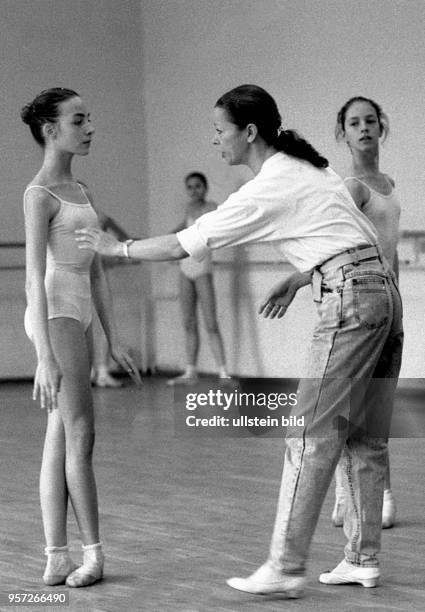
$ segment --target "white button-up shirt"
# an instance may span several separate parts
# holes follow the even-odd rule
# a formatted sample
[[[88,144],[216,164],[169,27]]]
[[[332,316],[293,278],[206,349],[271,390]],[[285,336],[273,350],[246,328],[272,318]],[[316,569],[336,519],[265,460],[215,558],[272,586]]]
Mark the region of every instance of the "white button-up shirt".
[[[199,261],[212,249],[258,242],[269,242],[274,244],[282,255],[300,271],[308,271],[337,254],[357,246],[377,243],[377,236],[375,228],[363,213],[356,206],[342,180],[331,168],[319,169],[306,162],[280,152],[265,160],[259,173],[232,195],[214,211],[199,217],[193,225],[177,233],[177,238],[185,251]]]

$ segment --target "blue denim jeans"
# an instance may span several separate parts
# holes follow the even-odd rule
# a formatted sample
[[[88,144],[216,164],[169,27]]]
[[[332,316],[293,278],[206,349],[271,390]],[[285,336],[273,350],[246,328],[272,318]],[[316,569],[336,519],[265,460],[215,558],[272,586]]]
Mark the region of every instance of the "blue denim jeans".
[[[359,566],[374,567],[378,565],[377,554],[380,550],[381,516],[387,445],[394,395],[400,368],[403,339],[401,299],[393,277],[380,260],[376,260],[346,265],[323,275],[319,300],[316,304],[319,319],[314,331],[309,358],[308,376],[300,382],[295,415],[304,417],[304,427],[290,427],[286,441],[286,451],[276,519],[270,549],[269,561],[276,569],[288,574],[303,574],[311,541],[325,496],[343,448],[347,477],[345,532],[348,540],[345,550],[346,561]]]

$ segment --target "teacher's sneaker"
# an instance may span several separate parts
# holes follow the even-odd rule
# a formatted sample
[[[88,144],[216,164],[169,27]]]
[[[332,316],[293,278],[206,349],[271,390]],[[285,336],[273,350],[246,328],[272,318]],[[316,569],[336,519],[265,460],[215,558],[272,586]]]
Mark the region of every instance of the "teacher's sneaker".
[[[322,573],[319,577],[319,582],[330,585],[336,585],[358,583],[366,587],[375,587],[379,581],[380,571],[378,567],[366,567],[354,565],[344,560],[330,572]]]
[[[306,581],[305,576],[286,575],[274,569],[267,563],[265,563],[251,575],[247,578],[231,578],[226,581],[229,586],[237,590],[248,593],[261,595],[280,594],[284,594],[289,598],[300,598],[303,594]]]

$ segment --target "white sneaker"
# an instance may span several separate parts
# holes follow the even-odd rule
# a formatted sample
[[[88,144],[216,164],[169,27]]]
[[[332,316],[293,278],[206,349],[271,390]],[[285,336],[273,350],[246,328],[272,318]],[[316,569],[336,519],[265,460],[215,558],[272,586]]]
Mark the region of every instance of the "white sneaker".
[[[389,489],[384,491],[382,513],[382,528],[384,529],[393,527],[395,522],[396,514],[396,506],[394,497],[391,489]]]
[[[336,585],[357,583],[361,584],[365,587],[375,587],[379,581],[380,571],[378,567],[365,567],[353,565],[344,559],[339,565],[335,567],[332,571],[323,573],[319,577],[319,582],[330,585]]]
[[[265,595],[272,594],[284,594],[289,598],[298,598],[302,596],[306,580],[304,576],[285,575],[273,568],[267,562],[246,579],[242,578],[231,578],[226,581],[229,586],[237,590],[253,594]]]

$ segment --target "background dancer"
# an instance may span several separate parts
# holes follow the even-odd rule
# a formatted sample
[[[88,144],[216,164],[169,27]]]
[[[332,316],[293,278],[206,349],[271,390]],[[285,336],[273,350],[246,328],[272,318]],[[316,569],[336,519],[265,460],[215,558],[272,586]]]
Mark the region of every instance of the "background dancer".
[[[397,245],[399,233],[400,204],[394,188],[395,184],[393,179],[380,171],[379,162],[380,140],[384,141],[389,131],[388,118],[376,101],[360,96],[349,99],[338,112],[335,134],[337,139],[346,141],[352,156],[350,176],[345,179],[345,183],[355,203],[376,227],[379,244],[398,281],[398,268]],[[344,461],[345,455],[344,451],[335,473],[336,482],[335,495],[335,504],[332,515],[332,521],[335,526],[342,526],[344,518]],[[382,512],[382,528],[388,528],[394,525],[396,514],[396,506],[391,488],[389,456],[387,456],[387,464]]]
[[[198,300],[201,307],[211,347],[218,369],[220,379],[230,379],[226,366],[223,342],[217,319],[216,304],[216,297],[212,273],[212,258],[209,253],[200,263],[190,256],[180,261],[180,273],[179,278],[180,300],[185,334],[187,363],[183,374],[167,381],[167,385],[186,384],[191,384],[197,381],[197,362],[199,350],[199,329],[197,311]],[[216,203],[206,200],[208,185],[206,176],[199,172],[192,172],[185,177],[185,187],[189,197],[183,222],[176,228],[175,233],[193,224],[201,215],[216,209]]]

